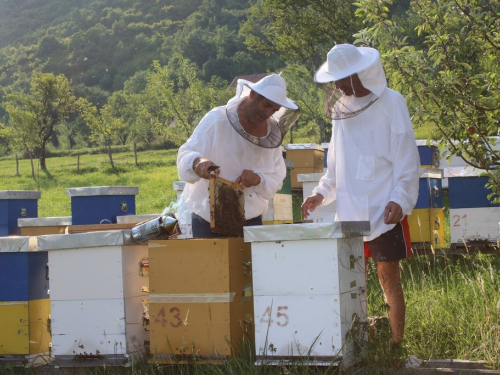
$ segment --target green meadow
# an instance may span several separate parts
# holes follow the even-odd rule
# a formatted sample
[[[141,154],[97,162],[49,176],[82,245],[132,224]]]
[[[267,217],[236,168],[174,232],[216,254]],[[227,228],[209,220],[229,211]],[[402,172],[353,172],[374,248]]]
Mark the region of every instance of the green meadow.
[[[388,350],[386,336],[382,335],[362,345],[366,350],[365,359],[357,370],[342,370],[335,366],[321,370],[303,365],[300,361],[288,366],[255,366],[251,344],[233,359],[222,365],[204,365],[193,363],[189,365],[159,366],[150,364],[146,357],[129,368],[119,370],[123,373],[150,374],[262,374],[357,373],[367,369],[372,373],[387,373],[394,365],[394,360],[414,356],[420,359],[461,359],[475,361],[485,361],[487,368],[500,370],[500,257],[496,254],[482,254],[476,253],[448,256],[436,250],[436,254],[416,255],[401,264],[407,311],[406,333],[403,351],[396,355]],[[35,169],[35,179],[31,175],[31,165],[29,160],[19,160],[18,177],[15,158],[4,158],[0,160],[0,190],[40,190],[42,194],[39,203],[39,217],[71,216],[70,198],[66,196],[66,189],[73,187],[108,186],[138,186],[139,194],[136,198],[136,214],[159,213],[177,199],[172,183],[178,179],[175,163],[176,150],[140,151],[136,166],[133,152],[117,152],[114,156],[116,168],[112,169],[106,154],[82,155],[78,159],[76,155],[47,158],[48,173]],[[367,288],[368,316],[385,316],[386,309],[376,275],[374,264],[370,262],[367,271]],[[83,373],[113,373],[116,369],[86,369]],[[0,364],[0,374],[13,373],[15,369]]]

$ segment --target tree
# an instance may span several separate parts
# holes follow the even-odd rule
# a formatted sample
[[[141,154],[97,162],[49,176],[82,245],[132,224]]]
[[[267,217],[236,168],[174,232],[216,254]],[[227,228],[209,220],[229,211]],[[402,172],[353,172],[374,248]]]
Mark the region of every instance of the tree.
[[[111,167],[115,169],[112,153],[112,149],[111,147],[115,139],[125,130],[127,126],[122,119],[123,118],[113,116],[113,110],[109,105],[105,105],[99,110],[85,99],[80,99],[78,102],[79,107],[83,117],[92,131],[91,138],[96,141],[105,146],[108,152],[108,156],[110,161]]]
[[[500,35],[500,2],[488,0],[413,0],[408,14],[410,22],[404,24],[389,17],[390,0],[359,0],[357,15],[363,18],[368,26],[358,34],[358,42],[376,46],[381,52],[391,85],[406,96],[413,118],[414,125],[434,124],[442,137],[442,143],[448,146],[452,154],[458,155],[469,165],[487,171],[498,171],[500,167],[500,153],[493,147],[500,129]],[[500,188],[499,173],[494,173],[491,182],[496,191]]]
[[[355,9],[351,1],[343,0],[261,0],[252,5],[251,14],[240,30],[246,37],[246,43],[250,50],[268,54],[278,53],[284,61],[303,64],[311,71],[315,70],[324,60],[327,52],[332,48],[335,43],[347,43],[353,40],[352,36],[359,28],[360,22],[354,18]]]
[[[7,95],[7,100],[6,109],[9,115],[9,123],[19,144],[23,144],[29,152],[33,152],[37,147],[39,154],[40,169],[46,171],[45,152],[46,143],[51,137],[55,128],[66,120],[75,109],[76,98],[73,94],[68,79],[63,75],[54,76],[51,72],[45,74],[34,72],[31,82],[31,88],[28,94],[20,92]]]
[[[146,89],[146,94],[155,101],[156,114],[151,116],[151,121],[155,121],[155,128],[160,132],[167,132],[177,145],[183,143],[191,134],[195,127],[204,115],[214,106],[223,104],[229,98],[230,92],[221,90],[210,83],[205,83],[197,77],[197,69],[190,61],[178,55],[178,67],[175,76],[168,67],[162,67],[157,61],[153,63],[154,71],[149,77]]]

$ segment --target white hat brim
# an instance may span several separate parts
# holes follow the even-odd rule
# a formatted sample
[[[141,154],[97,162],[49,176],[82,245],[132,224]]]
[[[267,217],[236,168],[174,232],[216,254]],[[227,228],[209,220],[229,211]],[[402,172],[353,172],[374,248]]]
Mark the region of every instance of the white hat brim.
[[[363,47],[357,47],[360,52],[363,56],[363,59],[359,63],[341,71],[333,72],[328,72],[328,61],[322,64],[315,74],[314,79],[315,83],[324,83],[341,80],[354,74],[358,73],[371,66],[377,59],[379,55],[377,51],[371,48]]]
[[[269,97],[268,93],[265,92],[256,88],[254,84],[248,81],[244,81],[243,84],[267,99],[281,106],[285,107],[289,109],[296,110],[299,108],[292,100],[288,98],[284,101],[280,99],[271,97]]]

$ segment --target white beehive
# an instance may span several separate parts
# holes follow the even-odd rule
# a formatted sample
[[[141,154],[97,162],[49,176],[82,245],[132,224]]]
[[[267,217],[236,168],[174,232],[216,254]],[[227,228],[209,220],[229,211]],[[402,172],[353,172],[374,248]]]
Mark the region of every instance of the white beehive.
[[[245,242],[251,242],[255,327],[256,356],[260,361],[285,360],[307,360],[327,364],[342,359],[343,366],[349,366],[362,358],[356,349],[363,338],[361,323],[366,321],[365,274],[363,252],[363,236],[369,232],[369,222],[338,223],[331,223],[244,227]]]
[[[142,262],[148,255],[148,244],[137,244],[131,240],[130,230],[107,231],[43,236],[38,237],[38,249],[48,251],[51,312],[52,350],[55,358],[98,356],[127,357],[132,354],[145,352],[145,342],[149,340],[149,335],[144,326],[143,316],[144,310],[143,303],[147,298],[149,279]]]
[[[319,223],[334,222],[336,213],[336,201],[324,206],[318,206],[310,215],[309,219],[313,220],[313,222]],[[305,200],[308,196],[312,195],[313,189],[318,186],[320,180],[324,173],[311,173],[307,174],[300,174],[297,176],[297,180],[302,183],[303,189],[303,199]]]

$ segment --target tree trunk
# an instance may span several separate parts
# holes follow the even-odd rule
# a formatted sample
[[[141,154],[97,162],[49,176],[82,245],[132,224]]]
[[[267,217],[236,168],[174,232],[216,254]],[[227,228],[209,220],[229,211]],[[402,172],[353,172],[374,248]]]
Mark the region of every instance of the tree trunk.
[[[33,155],[31,151],[29,152],[31,164],[32,176],[32,178],[35,178],[35,172],[34,170]]]
[[[17,153],[16,156],[16,176],[19,177],[19,163]]]
[[[77,172],[80,172],[80,156],[81,155],[77,154]]]
[[[40,163],[40,168],[42,171],[46,171],[47,170],[46,166],[45,153],[45,143],[41,143],[40,148],[40,159],[39,157]]]
[[[111,145],[108,145],[108,154],[110,161],[111,166],[114,170],[115,168],[112,156],[112,152]]]
[[[138,161],[137,150],[137,146],[135,140],[134,143],[134,148],[135,164],[137,168],[138,165]]]

